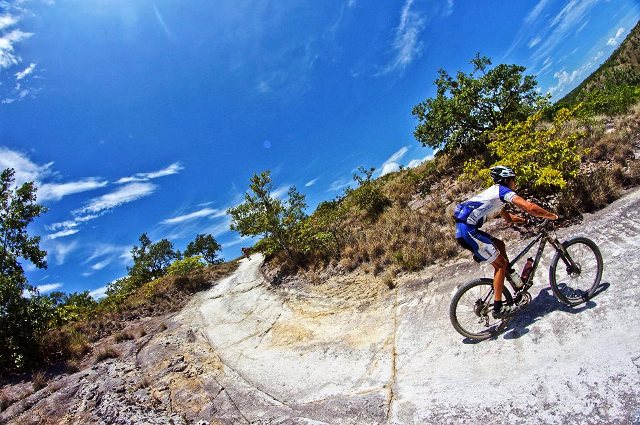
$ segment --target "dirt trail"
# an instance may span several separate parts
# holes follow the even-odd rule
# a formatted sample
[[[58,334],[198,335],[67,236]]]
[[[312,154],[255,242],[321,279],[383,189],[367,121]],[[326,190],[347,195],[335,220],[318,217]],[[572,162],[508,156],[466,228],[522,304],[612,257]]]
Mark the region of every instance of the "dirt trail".
[[[199,319],[190,325],[200,327],[225,366],[224,385],[228,392],[238,391],[237,407],[249,423],[385,423],[404,424],[461,422],[520,423],[640,423],[640,278],[640,191],[635,191],[602,211],[586,217],[584,223],[558,232],[561,239],[583,233],[599,244],[605,261],[602,291],[585,305],[570,309],[557,302],[547,284],[548,267],[538,267],[529,308],[513,320],[506,331],[494,339],[475,344],[465,340],[452,329],[448,317],[449,300],[457,285],[488,271],[463,260],[428,269],[401,280],[395,290],[371,290],[362,296],[352,294],[360,285],[340,287],[334,282],[302,290],[270,288],[259,272],[260,256],[244,262],[236,274],[221,282],[190,307],[199,312],[182,316]]]

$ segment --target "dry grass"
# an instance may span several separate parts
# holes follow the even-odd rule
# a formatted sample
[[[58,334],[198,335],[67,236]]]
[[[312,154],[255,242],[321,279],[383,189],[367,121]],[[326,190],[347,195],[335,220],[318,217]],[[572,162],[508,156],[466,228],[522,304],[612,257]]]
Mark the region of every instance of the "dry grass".
[[[1,393],[0,391],[0,412],[4,411],[15,402],[15,401],[8,396],[3,390]]]
[[[115,348],[111,347],[103,347],[98,350],[96,354],[96,361],[94,362],[98,363],[111,358],[116,358],[120,357],[120,354]]]
[[[31,380],[33,389],[36,392],[46,387],[48,383],[47,377],[46,376],[43,372],[39,371],[39,372],[34,373]]]

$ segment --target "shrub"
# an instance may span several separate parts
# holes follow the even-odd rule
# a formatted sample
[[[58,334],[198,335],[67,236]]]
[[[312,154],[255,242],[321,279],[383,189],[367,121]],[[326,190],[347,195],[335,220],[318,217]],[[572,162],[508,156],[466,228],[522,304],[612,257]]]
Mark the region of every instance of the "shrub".
[[[201,269],[205,266],[201,261],[203,257],[199,255],[198,256],[186,257],[183,259],[174,261],[168,268],[167,273],[168,275],[186,277],[194,271]]]
[[[489,144],[489,149],[496,159],[494,165],[500,164],[512,167],[518,177],[519,186],[532,187],[536,189],[547,190],[553,188],[565,188],[568,182],[577,176],[582,156],[586,151],[578,146],[577,141],[585,136],[584,131],[568,128],[575,112],[567,109],[561,109],[556,115],[552,123],[545,125],[541,122],[544,113],[539,112],[531,116],[523,122],[512,122],[497,128],[493,135],[493,139]],[[483,167],[483,161],[479,159],[473,159],[466,162],[463,175],[468,178],[476,175],[488,185],[491,184],[488,168]]]

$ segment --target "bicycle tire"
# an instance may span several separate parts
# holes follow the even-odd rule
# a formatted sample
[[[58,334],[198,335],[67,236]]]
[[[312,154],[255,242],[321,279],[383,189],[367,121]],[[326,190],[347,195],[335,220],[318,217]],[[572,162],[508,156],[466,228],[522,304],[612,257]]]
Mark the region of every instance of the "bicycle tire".
[[[502,331],[508,322],[508,320],[503,320],[493,319],[491,314],[493,306],[494,293],[493,290],[493,280],[488,278],[479,278],[466,283],[459,288],[454,295],[451,302],[449,312],[451,322],[455,330],[463,336],[471,339],[480,341],[488,339]],[[503,296],[508,304],[512,302],[512,297],[507,287],[503,288]],[[479,314],[475,304],[477,300],[488,300],[479,308],[481,311]],[[477,326],[472,326],[475,320]]]
[[[585,237],[574,237],[562,243],[571,258],[578,266],[578,271],[573,270],[564,261],[560,261],[563,256],[560,251],[556,252],[549,270],[549,279],[552,290],[557,299],[563,303],[572,306],[584,303],[594,294],[601,281],[603,269],[603,260],[598,246],[591,240]],[[559,263],[564,267],[557,268]]]

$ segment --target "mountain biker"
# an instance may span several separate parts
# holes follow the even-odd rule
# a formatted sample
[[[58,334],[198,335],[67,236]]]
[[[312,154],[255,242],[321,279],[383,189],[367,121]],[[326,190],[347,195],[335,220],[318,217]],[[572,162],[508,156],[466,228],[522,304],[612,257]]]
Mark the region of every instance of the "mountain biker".
[[[503,204],[510,203],[531,215],[552,220],[557,220],[558,216],[546,210],[534,203],[527,201],[515,193],[516,183],[515,173],[510,167],[498,165],[491,168],[490,174],[495,184],[482,192],[457,205],[454,212],[454,218],[456,222],[456,240],[462,247],[471,251],[476,262],[490,262],[495,269],[493,278],[494,296],[493,317],[499,319],[512,316],[518,310],[517,305],[503,305],[502,296],[505,276],[509,262],[504,242],[479,229],[485,221],[485,217],[500,210],[499,215],[511,223],[524,223],[525,219],[517,215],[507,213]],[[512,278],[518,289],[522,287],[523,283],[519,276]]]

